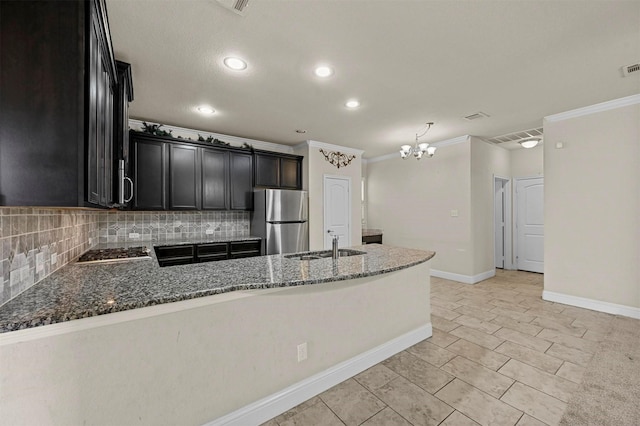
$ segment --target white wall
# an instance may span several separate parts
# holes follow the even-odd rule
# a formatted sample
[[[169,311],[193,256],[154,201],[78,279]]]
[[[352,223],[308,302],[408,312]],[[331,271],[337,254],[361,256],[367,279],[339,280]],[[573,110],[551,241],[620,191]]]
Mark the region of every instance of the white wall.
[[[351,245],[361,245],[361,187],[362,165],[362,151],[314,141],[307,141],[307,143],[297,146],[294,151],[298,155],[304,155],[305,159],[303,163],[303,179],[305,187],[309,192],[309,226],[310,250],[322,250],[324,246],[324,203],[323,184],[325,175],[350,177],[351,183]],[[339,168],[327,162],[324,156],[319,149],[338,151],[356,156],[348,166]]]
[[[390,245],[436,251],[437,253],[433,260],[433,269],[463,275],[474,275],[471,234],[471,156],[470,139],[466,138],[461,143],[439,147],[433,158],[425,158],[419,161],[409,158],[404,160],[397,156],[379,161],[369,161],[367,167],[367,195],[368,227],[383,229],[383,242]],[[458,217],[452,217],[451,210],[457,210]]]
[[[471,200],[472,224],[471,228],[473,260],[472,276],[493,273],[495,268],[494,251],[495,242],[494,223],[494,176],[507,177],[510,172],[510,153],[505,149],[493,144],[488,143],[476,137],[471,137]]]
[[[407,342],[410,346],[427,337],[430,322],[429,261],[419,265],[391,273],[344,281],[285,288],[234,292],[77,320],[0,335],[0,423],[8,425],[82,424],[107,425],[168,425],[203,424],[261,399],[278,393],[290,386],[415,330],[425,330],[417,341]],[[298,363],[296,347],[303,342],[308,342],[308,359]],[[353,375],[372,365],[356,364],[359,368]],[[276,411],[260,421],[264,421],[280,413]],[[407,347],[395,347],[395,353]],[[330,382],[326,380],[314,388]]]
[[[544,125],[545,142],[544,159],[545,193],[545,291],[632,307],[640,309],[640,104],[640,96],[635,96],[637,103],[612,109],[594,108],[583,110],[578,114],[562,114],[545,118]],[[555,149],[556,142],[564,143],[564,149]]]
[[[526,177],[539,176],[543,175],[544,144],[540,144],[535,147],[528,149],[520,148],[509,151],[510,157],[510,162],[511,166],[509,175],[514,178],[521,177]]]

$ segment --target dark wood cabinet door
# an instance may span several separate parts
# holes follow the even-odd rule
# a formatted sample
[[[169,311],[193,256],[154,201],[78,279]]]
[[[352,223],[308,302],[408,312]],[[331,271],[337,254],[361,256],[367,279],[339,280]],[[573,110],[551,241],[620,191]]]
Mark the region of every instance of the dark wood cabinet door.
[[[201,152],[202,168],[202,209],[207,210],[225,210],[229,208],[229,187],[228,183],[229,175],[229,153],[226,151],[202,148]]]
[[[112,195],[114,202],[121,205],[128,204],[124,201],[130,198],[132,189],[128,183],[119,175],[120,160],[124,160],[124,176],[130,177],[130,156],[129,139],[128,118],[129,102],[133,101],[133,85],[131,69],[131,65],[120,61],[116,61],[117,67],[117,83],[114,95],[113,122],[113,158],[112,165],[113,175],[111,180],[112,188]]]
[[[280,183],[280,172],[279,157],[270,155],[256,154],[255,157],[255,186],[260,187],[279,187]]]
[[[301,161],[297,160],[298,159],[280,158],[281,177],[280,186],[284,188],[300,189],[302,185],[301,178]]]
[[[104,0],[54,2],[50,1],[6,1],[0,1],[0,64],[2,78],[0,78],[0,139],[2,147],[0,158],[0,205],[33,206],[108,206],[111,202],[112,109],[115,83],[115,68]]]
[[[230,207],[233,210],[253,210],[253,159],[252,155],[248,153],[230,152],[230,162],[229,189],[231,198]]]
[[[166,145],[163,141],[140,140],[133,139],[134,183],[134,196],[133,200],[135,209],[158,210],[165,210],[167,206],[166,201]]]
[[[89,31],[88,44],[89,67],[88,71],[89,75],[88,80],[88,102],[87,109],[88,113],[87,144],[87,201],[90,203],[98,204],[100,200],[99,164],[98,141],[99,136],[98,132],[99,102],[100,98],[102,73],[99,55],[98,30],[92,17]]]
[[[113,59],[110,55],[106,37],[101,27],[98,6],[93,3],[89,19],[88,50],[88,75],[87,82],[88,98],[87,113],[88,111],[86,136],[87,150],[86,170],[87,192],[87,202],[107,207],[113,200],[112,186],[113,170],[112,152],[113,148],[113,104],[115,81],[115,76],[113,72]]]
[[[201,208],[200,195],[201,180],[200,169],[200,164],[198,148],[194,146],[190,146],[174,144],[169,144],[170,155],[169,156],[169,209],[182,210],[180,209],[196,210]]]

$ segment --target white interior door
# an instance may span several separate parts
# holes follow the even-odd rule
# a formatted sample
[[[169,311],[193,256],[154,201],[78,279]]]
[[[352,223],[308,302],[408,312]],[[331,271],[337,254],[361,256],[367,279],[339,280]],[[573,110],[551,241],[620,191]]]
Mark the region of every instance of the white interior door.
[[[351,222],[351,204],[350,200],[351,184],[349,177],[328,176],[324,176],[324,249],[330,249],[332,244],[332,237],[329,232],[330,231],[339,236],[339,247],[347,247],[351,245],[350,234]]]
[[[505,269],[505,240],[506,236],[505,217],[506,209],[504,180],[496,178],[494,188],[494,208],[495,256],[495,267]]]
[[[517,250],[516,255],[517,269],[527,271],[543,273],[544,269],[543,257],[544,253],[544,225],[543,202],[544,189],[543,178],[522,179],[518,179],[516,185],[516,200],[517,205],[516,214]]]

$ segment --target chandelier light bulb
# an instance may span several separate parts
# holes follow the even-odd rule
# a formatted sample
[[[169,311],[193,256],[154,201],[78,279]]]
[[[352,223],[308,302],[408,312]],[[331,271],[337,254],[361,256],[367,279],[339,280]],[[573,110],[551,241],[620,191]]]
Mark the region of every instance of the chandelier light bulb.
[[[429,130],[434,123],[432,122],[426,123],[426,129],[422,133],[418,132],[415,136],[415,146],[413,147],[407,144],[401,146],[400,154],[402,159],[407,159],[412,153],[416,160],[420,160],[425,154],[429,158],[433,157],[437,147],[430,146],[427,142],[419,143],[419,139],[427,134]]]

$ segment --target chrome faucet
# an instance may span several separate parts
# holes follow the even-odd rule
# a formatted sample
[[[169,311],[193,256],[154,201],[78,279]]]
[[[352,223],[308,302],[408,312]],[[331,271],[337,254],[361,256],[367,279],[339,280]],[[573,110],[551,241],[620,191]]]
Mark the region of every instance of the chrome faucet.
[[[339,258],[338,241],[339,243],[339,235],[335,234],[335,232],[330,230],[328,232],[332,237],[332,259],[336,260],[337,259]]]

